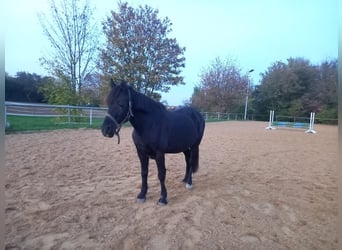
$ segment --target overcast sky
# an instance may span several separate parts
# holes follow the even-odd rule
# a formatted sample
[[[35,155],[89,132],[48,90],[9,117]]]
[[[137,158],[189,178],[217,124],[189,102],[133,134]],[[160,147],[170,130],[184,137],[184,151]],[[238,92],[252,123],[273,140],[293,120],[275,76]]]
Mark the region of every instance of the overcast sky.
[[[159,0],[128,0],[129,4],[136,7],[141,4],[147,4],[159,10],[159,18],[168,17],[171,21],[173,31],[171,35],[176,38],[180,46],[185,46],[186,67],[182,71],[186,85],[181,85],[172,88],[170,92],[162,95],[162,100],[166,100],[169,105],[180,105],[191,97],[194,86],[199,83],[199,75],[202,69],[210,65],[216,57],[236,59],[243,73],[252,69],[256,70],[250,75],[254,84],[259,84],[260,78],[260,73],[264,73],[273,62],[280,61],[286,62],[288,57],[304,57],[316,65],[325,60],[337,59],[338,44],[337,0],[228,0],[175,0],[171,1]],[[49,43],[43,33],[37,17],[38,12],[48,13],[48,0],[12,0],[5,3],[5,71],[12,75],[19,71],[47,75],[46,71],[39,65],[39,58],[49,51]],[[111,10],[117,10],[117,0],[94,0],[90,2],[96,6],[96,17],[100,22],[108,16]]]

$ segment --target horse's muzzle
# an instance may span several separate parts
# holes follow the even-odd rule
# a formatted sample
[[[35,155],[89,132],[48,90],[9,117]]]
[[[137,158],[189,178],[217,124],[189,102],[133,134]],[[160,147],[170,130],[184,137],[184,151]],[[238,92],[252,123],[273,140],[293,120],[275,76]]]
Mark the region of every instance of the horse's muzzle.
[[[113,137],[115,133],[115,129],[114,129],[110,126],[102,126],[101,129],[103,136],[111,138]]]
[[[118,139],[118,145],[120,142],[120,134],[119,136],[120,127],[116,128],[111,124],[108,124],[108,125],[104,123],[101,128],[102,133],[104,137],[112,138],[115,135],[117,135]]]
[[[105,117],[104,121],[101,127],[101,129],[103,136],[111,138],[114,136],[116,129],[114,125],[108,118],[109,117]]]

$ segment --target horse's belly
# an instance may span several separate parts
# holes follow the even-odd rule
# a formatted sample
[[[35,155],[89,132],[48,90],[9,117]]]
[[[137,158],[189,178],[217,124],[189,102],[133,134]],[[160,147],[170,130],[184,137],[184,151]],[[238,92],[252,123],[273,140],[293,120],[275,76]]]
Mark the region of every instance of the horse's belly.
[[[161,144],[165,153],[176,153],[183,152],[191,148],[196,142],[196,133],[190,132],[189,132],[185,134],[180,134],[176,135],[176,134],[167,138],[168,140]]]
[[[136,134],[134,137],[135,144],[140,144],[145,147],[146,151],[151,151],[147,154],[151,155],[151,152],[176,153],[183,152],[198,144],[198,131],[190,119],[186,119],[186,120],[182,122],[178,122],[173,124],[167,123],[160,127],[159,130],[153,130],[153,133],[146,133],[139,136]]]

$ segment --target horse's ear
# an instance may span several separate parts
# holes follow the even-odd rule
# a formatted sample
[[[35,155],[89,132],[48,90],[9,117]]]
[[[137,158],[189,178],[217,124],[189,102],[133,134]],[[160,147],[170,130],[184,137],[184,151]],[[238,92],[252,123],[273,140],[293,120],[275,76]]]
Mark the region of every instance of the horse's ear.
[[[129,87],[128,86],[126,81],[122,80],[120,86],[122,89],[125,88]]]
[[[115,87],[118,85],[112,80],[114,79],[110,79],[110,82],[111,88]]]

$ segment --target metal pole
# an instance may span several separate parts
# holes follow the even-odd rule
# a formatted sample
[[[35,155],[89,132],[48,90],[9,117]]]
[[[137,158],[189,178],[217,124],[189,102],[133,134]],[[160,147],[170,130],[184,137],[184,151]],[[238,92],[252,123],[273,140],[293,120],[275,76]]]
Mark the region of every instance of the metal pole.
[[[6,129],[10,126],[9,125],[7,122],[7,106],[5,102],[5,127]]]
[[[71,116],[70,109],[70,105],[68,105],[68,122],[69,126],[71,122]]]
[[[246,120],[247,115],[248,101],[248,90],[249,86],[248,84],[247,91],[245,101],[245,105],[244,116],[244,120]]]
[[[248,71],[247,74],[247,88],[246,92],[245,105],[244,116],[244,120],[248,119],[247,118],[248,101],[249,89],[250,85],[249,78],[249,73],[253,72],[255,70],[253,69],[252,69]]]

